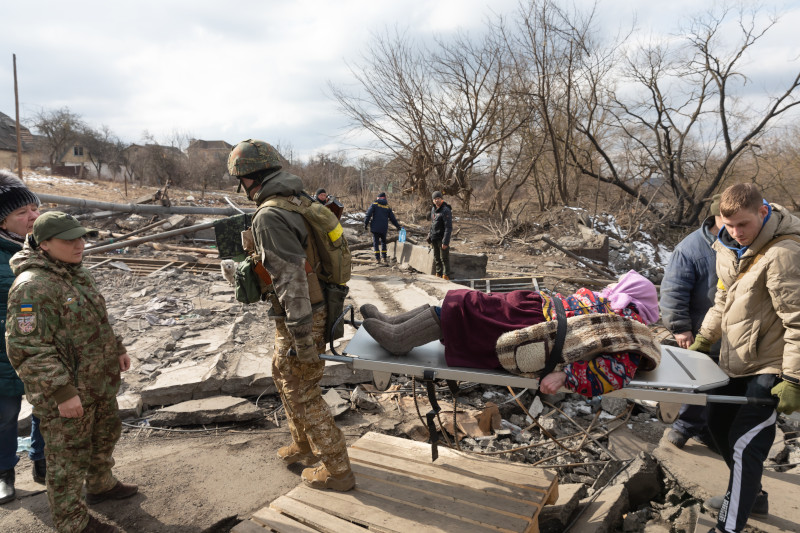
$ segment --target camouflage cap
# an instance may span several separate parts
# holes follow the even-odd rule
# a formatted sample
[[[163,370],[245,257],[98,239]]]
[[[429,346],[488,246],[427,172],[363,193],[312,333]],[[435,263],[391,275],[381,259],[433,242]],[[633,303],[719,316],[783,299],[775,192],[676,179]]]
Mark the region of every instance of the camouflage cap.
[[[227,165],[229,174],[234,177],[242,177],[261,170],[279,170],[282,166],[281,155],[269,144],[261,140],[248,139],[237,144],[232,150],[229,155]]]
[[[59,211],[50,211],[38,217],[33,225],[33,236],[37,243],[43,242],[49,239],[54,238],[65,240],[72,240],[83,236],[91,231],[82,226],[79,221],[70,215]]]
[[[720,202],[721,194],[715,194],[712,198],[712,202],[710,206],[710,215],[715,216],[720,216]]]

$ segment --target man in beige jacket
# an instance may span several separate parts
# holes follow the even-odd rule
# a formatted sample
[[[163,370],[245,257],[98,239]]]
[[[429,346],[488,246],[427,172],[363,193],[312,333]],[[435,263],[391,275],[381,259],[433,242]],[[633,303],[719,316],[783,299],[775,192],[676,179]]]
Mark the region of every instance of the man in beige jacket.
[[[719,202],[723,226],[713,247],[717,251],[716,269],[719,280],[714,306],[708,311],[692,349],[707,352],[714,342],[721,340],[719,365],[731,379],[727,385],[715,390],[716,394],[770,399],[773,395],[779,396],[778,411],[788,414],[800,409],[800,220],[781,206],[764,201],[760,190],[752,184],[740,184],[725,189]],[[775,437],[777,414],[774,405],[756,405],[711,404],[709,411],[709,430],[730,470],[727,494],[705,501],[705,508],[718,512],[716,532],[740,532],[750,515],[768,515],[767,493],[761,490],[763,464]]]

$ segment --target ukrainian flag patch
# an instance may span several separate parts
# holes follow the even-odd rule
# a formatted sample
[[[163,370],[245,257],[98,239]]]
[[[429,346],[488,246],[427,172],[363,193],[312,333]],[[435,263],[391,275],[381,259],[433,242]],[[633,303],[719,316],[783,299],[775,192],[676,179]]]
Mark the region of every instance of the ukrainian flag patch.
[[[33,311],[33,304],[29,303],[21,303],[19,312],[22,313],[32,313]]]

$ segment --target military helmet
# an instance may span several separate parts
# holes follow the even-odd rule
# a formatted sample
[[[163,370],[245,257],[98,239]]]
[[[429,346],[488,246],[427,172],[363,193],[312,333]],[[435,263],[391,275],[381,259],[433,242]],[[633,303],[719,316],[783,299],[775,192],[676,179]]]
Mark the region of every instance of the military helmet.
[[[229,174],[233,177],[239,178],[261,170],[278,170],[282,167],[280,154],[269,144],[261,140],[248,139],[237,144],[232,150],[229,155],[227,165]]]

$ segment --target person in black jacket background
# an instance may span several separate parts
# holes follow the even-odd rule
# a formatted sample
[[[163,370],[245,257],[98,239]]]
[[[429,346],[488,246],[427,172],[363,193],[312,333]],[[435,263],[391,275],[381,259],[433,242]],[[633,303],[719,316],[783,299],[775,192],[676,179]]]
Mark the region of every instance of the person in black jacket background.
[[[449,244],[452,231],[452,211],[449,205],[443,199],[443,194],[439,191],[435,191],[432,195],[432,200],[434,204],[431,211],[431,228],[429,234],[428,241],[433,249],[434,259],[435,273],[437,277],[441,277],[446,280],[450,280],[449,248]]]
[[[381,264],[381,259],[388,263],[386,236],[388,231],[388,226],[390,221],[399,231],[401,228],[392,210],[388,205],[387,197],[385,192],[381,192],[378,196],[375,202],[371,205],[366,213],[365,222],[365,229],[369,229],[372,233],[373,239],[373,249],[376,261]]]

